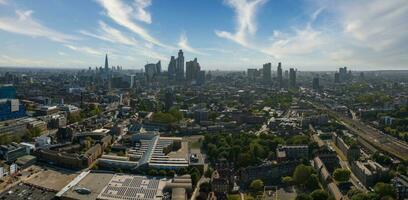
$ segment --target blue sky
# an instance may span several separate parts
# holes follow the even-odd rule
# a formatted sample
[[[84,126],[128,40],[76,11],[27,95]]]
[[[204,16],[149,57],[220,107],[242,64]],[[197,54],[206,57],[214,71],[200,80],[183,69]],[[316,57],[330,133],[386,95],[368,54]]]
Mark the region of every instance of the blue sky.
[[[203,69],[208,70],[220,69],[231,70],[241,70],[252,67],[261,67],[263,63],[270,62],[274,65],[281,61],[285,68],[294,67],[300,70],[334,70],[343,65],[355,70],[382,69],[408,69],[408,3],[404,0],[257,0],[71,0],[24,0],[18,1],[0,0],[0,66],[60,67],[83,68],[101,66],[104,60],[104,54],[108,52],[111,65],[121,65],[125,68],[140,69],[148,62],[156,62],[160,59],[166,69],[171,55],[176,55],[179,48],[184,50],[186,61],[197,57]]]

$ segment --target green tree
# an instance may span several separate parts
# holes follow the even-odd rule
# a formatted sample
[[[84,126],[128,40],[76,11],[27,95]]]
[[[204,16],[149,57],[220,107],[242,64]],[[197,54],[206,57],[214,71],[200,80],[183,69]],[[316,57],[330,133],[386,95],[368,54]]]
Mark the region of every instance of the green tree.
[[[283,182],[286,186],[290,186],[293,185],[294,181],[292,177],[288,176],[284,176],[286,177],[282,177],[281,182],[282,180],[282,184]]]
[[[250,188],[255,191],[261,191],[263,189],[264,185],[263,181],[259,179],[255,179],[257,180],[253,180],[250,185]]]
[[[306,182],[309,178],[311,174],[311,169],[310,167],[303,164],[299,165],[295,168],[295,170],[293,176],[294,181],[298,184],[302,184],[306,183]]]
[[[297,195],[295,200],[313,200],[313,199],[310,195],[303,193],[298,195]]]
[[[354,195],[351,197],[351,200],[370,200],[370,196],[367,194],[363,193],[359,193]]]
[[[395,191],[392,185],[390,184],[388,184],[380,182],[374,186],[374,192],[380,196],[380,198],[388,196],[394,197],[396,196]]]
[[[156,169],[149,169],[148,171],[148,175],[152,176],[156,176],[158,173]]]
[[[317,189],[319,190],[314,190],[310,195],[313,199],[314,200],[327,200],[329,196],[328,193],[321,189]]]
[[[211,178],[213,171],[214,170],[210,167],[208,167],[204,175],[206,176],[204,177]]]
[[[347,182],[349,179],[351,174],[350,170],[346,169],[337,168],[334,172],[333,175],[333,177],[336,181],[341,182]]]
[[[316,174],[312,174],[308,179],[306,183],[306,187],[310,190],[312,191],[318,189],[320,189],[319,181],[317,176]]]
[[[161,176],[166,176],[167,174],[168,173],[164,170],[159,170],[158,174]]]

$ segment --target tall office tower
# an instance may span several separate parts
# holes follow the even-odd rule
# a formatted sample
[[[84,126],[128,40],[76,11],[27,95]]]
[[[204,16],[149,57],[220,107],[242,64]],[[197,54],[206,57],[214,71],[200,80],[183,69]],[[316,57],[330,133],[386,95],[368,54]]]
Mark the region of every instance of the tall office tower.
[[[176,60],[174,56],[171,56],[171,57],[168,67],[168,78],[169,80],[173,80],[175,78],[176,70]]]
[[[257,70],[259,69],[247,69],[247,75],[249,80],[251,81],[255,81],[257,76],[258,76],[259,71]]]
[[[197,79],[198,73],[201,69],[201,68],[197,60],[197,58],[194,59],[194,60],[186,62],[186,80],[192,82],[190,81],[195,81]]]
[[[105,71],[108,71],[109,69],[108,61],[108,57],[106,53],[105,60]]]
[[[340,76],[339,72],[335,72],[334,77],[334,82],[336,83],[340,83]]]
[[[197,73],[197,84],[200,85],[204,85],[205,83],[206,78],[205,75],[206,77],[205,71],[201,70]]]
[[[173,90],[169,88],[168,88],[165,93],[165,107],[166,111],[169,111],[170,109],[173,105],[175,99]]]
[[[182,50],[180,49],[178,53],[178,56],[176,60],[176,78],[179,82],[180,81],[184,80],[184,56]]]
[[[279,87],[282,88],[283,86],[283,84],[282,69],[280,61],[278,64],[277,71],[277,79]]]
[[[271,63],[267,63],[263,65],[263,79],[264,83],[271,83]]]
[[[318,77],[314,77],[313,80],[313,87],[312,85],[313,89],[313,90],[318,91],[320,90],[319,77],[317,76]]]
[[[347,75],[348,77],[347,72],[347,67],[342,67],[344,68],[339,68],[339,81],[342,82],[346,80],[347,80]]]
[[[135,75],[130,75],[129,78],[130,79],[129,82],[130,80],[129,88],[134,88],[135,84]]]
[[[156,64],[156,74],[161,74],[161,61],[159,60]]]
[[[156,74],[156,64],[152,63],[148,64],[146,64],[145,67],[145,74],[148,81],[152,80],[153,78]]]
[[[296,72],[294,68],[290,68],[289,77],[289,88],[296,88]]]

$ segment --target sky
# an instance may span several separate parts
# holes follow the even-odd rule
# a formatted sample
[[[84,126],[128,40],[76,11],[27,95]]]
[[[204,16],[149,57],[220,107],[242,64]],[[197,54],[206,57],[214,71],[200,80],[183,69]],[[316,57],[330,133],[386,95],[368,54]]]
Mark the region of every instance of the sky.
[[[248,68],[261,68],[263,63],[271,62],[275,68],[280,61],[284,68],[294,67],[300,70],[335,70],[343,65],[353,70],[394,69],[408,69],[408,0],[34,0],[0,0],[0,66],[71,68],[84,68],[102,66],[107,52],[111,65],[119,65],[131,69],[141,69],[145,64],[161,60],[162,68],[166,69],[171,55],[176,56],[179,49],[183,49],[186,62],[197,57],[203,70],[244,70]]]

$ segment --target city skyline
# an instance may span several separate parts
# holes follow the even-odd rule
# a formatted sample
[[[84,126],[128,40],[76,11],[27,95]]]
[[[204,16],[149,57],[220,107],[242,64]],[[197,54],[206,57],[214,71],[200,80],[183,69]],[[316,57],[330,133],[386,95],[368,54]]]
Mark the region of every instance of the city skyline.
[[[265,63],[271,62],[273,71],[280,61],[284,69],[295,68],[305,71],[335,70],[342,66],[349,66],[352,70],[399,69],[408,69],[407,48],[408,36],[408,24],[403,22],[408,16],[408,5],[403,0],[381,1],[320,1],[298,0],[279,2],[268,0],[179,1],[147,0],[124,1],[118,0],[69,1],[44,1],[40,2],[0,0],[0,46],[0,66],[23,67],[85,68],[103,65],[102,59],[108,52],[110,64],[130,69],[142,69],[146,63],[155,63],[160,59],[166,70],[171,55],[175,55],[179,49],[184,49],[186,62],[198,57],[203,70],[242,70],[255,67],[259,68]],[[359,12],[364,8],[365,12]]]

